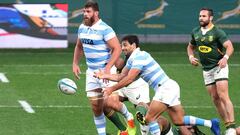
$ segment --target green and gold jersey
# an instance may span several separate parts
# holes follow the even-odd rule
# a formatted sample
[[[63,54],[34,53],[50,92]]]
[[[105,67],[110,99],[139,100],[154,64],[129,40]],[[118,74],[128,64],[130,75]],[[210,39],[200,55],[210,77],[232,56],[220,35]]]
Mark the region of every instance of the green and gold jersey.
[[[199,55],[200,61],[203,67],[203,70],[207,71],[217,66],[218,65],[218,61],[224,56],[223,49],[224,49],[223,44],[224,42],[228,40],[228,37],[224,31],[220,29],[215,26],[211,27],[213,28],[211,29],[204,34],[202,33],[200,25],[199,27],[194,28],[192,32],[191,37],[192,38],[190,42],[193,45],[197,47],[197,50]]]

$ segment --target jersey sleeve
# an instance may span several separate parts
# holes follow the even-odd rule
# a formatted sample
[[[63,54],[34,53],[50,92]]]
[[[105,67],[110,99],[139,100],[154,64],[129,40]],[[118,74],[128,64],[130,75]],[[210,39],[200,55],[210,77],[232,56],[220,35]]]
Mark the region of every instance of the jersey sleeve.
[[[140,56],[138,56],[134,58],[134,60],[130,61],[132,62],[128,64],[130,65],[126,67],[129,69],[137,69],[142,70],[144,65],[143,62],[144,64],[144,59]]]
[[[82,24],[81,24],[78,29],[78,39],[80,39],[80,33],[82,33],[83,29]]]
[[[226,41],[228,40],[228,36],[227,35],[223,30],[219,29],[218,29],[217,33],[217,37],[220,43],[222,44]]]
[[[127,69],[131,69],[132,64],[132,60],[130,59],[128,59],[125,66]]]
[[[113,38],[114,37],[116,37],[116,35],[114,31],[111,27],[107,27],[104,31],[103,33],[103,37],[105,41],[107,41]]]
[[[193,32],[191,34],[191,38],[190,42],[192,45],[196,45],[196,43]]]

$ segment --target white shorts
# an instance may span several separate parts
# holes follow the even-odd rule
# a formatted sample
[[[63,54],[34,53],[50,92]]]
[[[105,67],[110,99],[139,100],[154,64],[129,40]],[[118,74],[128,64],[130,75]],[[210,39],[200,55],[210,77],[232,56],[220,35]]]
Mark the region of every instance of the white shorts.
[[[88,69],[86,72],[86,89],[85,89],[87,93],[87,97],[88,97],[102,96],[103,94],[104,93],[100,92],[91,91],[99,88],[105,89],[103,88],[108,87],[115,85],[113,84],[116,84],[116,82],[110,81],[107,83],[103,82],[103,79],[99,79],[94,77],[93,74],[94,76],[94,72],[98,72],[100,70],[96,70],[96,71]],[[112,74],[116,73],[116,67],[112,67],[111,72]]]
[[[208,71],[203,71],[203,76],[205,85],[207,85],[214,84],[216,81],[221,80],[228,80],[228,76],[229,72],[228,65],[225,66],[227,67],[222,68],[218,67],[218,66]]]
[[[181,104],[180,99],[180,88],[177,82],[171,79],[168,80],[164,83],[155,90],[155,94],[153,98],[153,100],[162,102],[163,103],[168,105],[169,106],[175,106]]]
[[[128,100],[132,103],[136,105],[141,102],[148,103],[150,102],[149,93],[149,87],[148,83],[147,83],[141,78],[138,79],[130,84],[126,87],[122,88],[123,89],[118,90],[118,94],[119,96],[128,98]]]

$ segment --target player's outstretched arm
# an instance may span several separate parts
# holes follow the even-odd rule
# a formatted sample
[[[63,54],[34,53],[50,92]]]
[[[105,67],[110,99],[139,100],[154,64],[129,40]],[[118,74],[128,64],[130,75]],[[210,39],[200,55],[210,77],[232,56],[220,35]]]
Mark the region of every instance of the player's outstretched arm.
[[[75,47],[73,59],[72,70],[74,74],[74,76],[78,79],[80,79],[79,74],[81,73],[80,69],[78,65],[80,58],[83,57],[83,49],[82,44],[80,40],[81,39],[78,39]]]
[[[105,79],[118,82],[123,78],[126,76],[127,76],[128,71],[125,67],[122,72],[120,73],[122,74],[108,74],[101,70],[98,71],[100,72],[94,72],[94,77],[101,79]]]

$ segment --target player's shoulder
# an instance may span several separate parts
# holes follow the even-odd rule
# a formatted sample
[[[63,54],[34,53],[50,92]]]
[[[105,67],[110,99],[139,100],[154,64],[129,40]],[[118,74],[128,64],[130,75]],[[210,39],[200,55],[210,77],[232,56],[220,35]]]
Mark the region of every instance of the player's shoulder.
[[[214,25],[213,30],[214,32],[221,33],[226,33],[222,30],[224,29],[219,28],[218,26]]]
[[[87,29],[87,26],[82,23],[82,25],[81,23],[78,29],[78,33],[81,33],[85,30],[83,29]]]
[[[201,28],[200,26],[196,26],[198,27],[195,27],[192,29],[192,33],[194,33],[198,32]]]
[[[88,27],[83,23],[82,22],[79,26],[79,28],[83,28]]]
[[[135,56],[135,59],[139,59],[144,60],[145,58],[145,60],[149,58],[150,57],[152,56],[147,52],[145,51],[138,51]]]
[[[99,20],[100,22],[99,23],[99,27],[100,27],[107,29],[112,27],[110,26],[105,22],[101,20]]]

